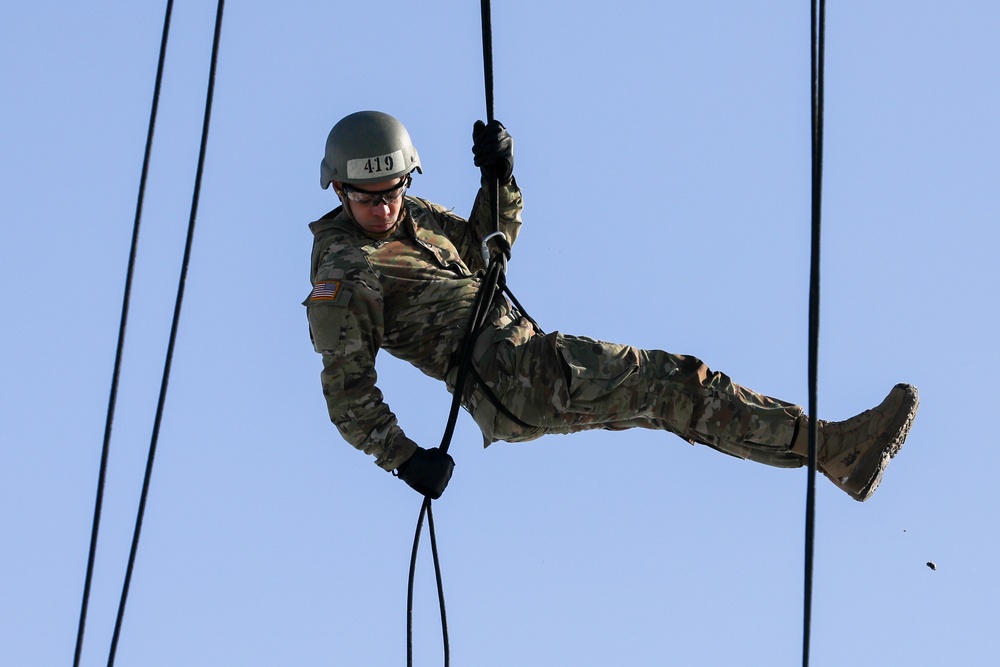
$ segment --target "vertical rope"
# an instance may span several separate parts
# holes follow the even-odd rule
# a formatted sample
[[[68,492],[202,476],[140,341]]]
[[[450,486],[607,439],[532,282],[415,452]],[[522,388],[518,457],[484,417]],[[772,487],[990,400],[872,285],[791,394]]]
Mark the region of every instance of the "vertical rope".
[[[423,524],[424,518],[432,501],[428,498],[425,498],[421,505],[415,530],[409,567],[407,595],[407,665],[412,667],[413,663],[413,638],[412,633],[413,599],[416,560],[418,552],[419,542]]]
[[[481,13],[484,73],[485,95],[487,118],[487,122],[494,120],[495,116],[494,107],[494,85],[491,7],[490,0],[481,0]],[[499,179],[490,179],[489,188],[493,226],[493,231],[499,231]]]
[[[218,0],[210,68],[200,148],[185,247],[160,391],[143,483],[130,552],[108,659],[108,667],[113,667],[122,625],[127,597],[136,557],[146,503],[148,496],[157,442],[164,409],[170,371],[178,328],[192,246],[206,152],[210,121],[224,5],[224,0]]]
[[[452,406],[440,447],[446,453],[450,445],[470,366],[472,346],[476,335],[486,318],[504,271],[505,260],[502,254],[490,263],[476,299],[463,343],[456,386],[453,392]],[[427,516],[439,603],[444,651],[444,666],[451,664],[444,594],[430,499],[425,497],[419,514],[411,552],[407,596],[407,666],[413,667],[413,593],[416,561],[424,516]],[[494,99],[491,13],[489,0],[481,0],[485,92],[486,96],[487,120],[491,122],[494,118]],[[492,179],[489,185],[492,216],[495,230],[499,230],[499,179]]]
[[[458,375],[452,397],[452,404],[440,447],[445,453],[450,446],[460,407],[465,385],[471,366],[471,353],[476,336],[486,319],[495,293],[504,258],[502,254],[490,264],[486,277],[477,294],[469,324],[462,344]],[[439,602],[445,667],[450,664],[450,653],[443,585],[433,520],[431,499],[425,497],[419,514],[411,551],[407,592],[407,666],[413,667],[413,598],[415,567],[424,516],[428,516],[428,526]]]
[[[89,550],[73,665],[79,667],[80,663],[95,562],[111,438],[124,346],[142,213],[160,94],[172,12],[173,0],[168,0],[166,4],[153,96],[141,171],[121,313],[117,345],[107,410]]]
[[[482,43],[483,47],[484,77],[487,121],[494,120],[494,84],[492,50],[493,52],[492,39],[491,8],[490,0],[481,0]]]
[[[808,667],[810,654],[812,593],[815,531],[815,497],[818,433],[818,401],[817,397],[818,371],[821,223],[822,179],[824,54],[825,46],[825,0],[813,0],[811,12],[811,64],[812,74],[811,97],[812,148],[811,257],[809,307],[809,358],[808,363],[809,403],[808,473],[805,542],[803,654],[803,667]]]
[[[439,560],[432,508],[432,501],[427,498],[427,512],[428,528],[437,589],[442,630],[442,635],[444,658],[443,662],[446,667],[450,664],[450,650],[447,621],[443,588],[443,582]]]

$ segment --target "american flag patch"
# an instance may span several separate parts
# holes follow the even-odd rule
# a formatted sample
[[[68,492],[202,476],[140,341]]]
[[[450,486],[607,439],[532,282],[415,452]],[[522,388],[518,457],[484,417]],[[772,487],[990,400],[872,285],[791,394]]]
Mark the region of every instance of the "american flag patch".
[[[341,290],[341,281],[325,281],[316,283],[309,297],[309,301],[322,300],[335,300],[338,296]]]

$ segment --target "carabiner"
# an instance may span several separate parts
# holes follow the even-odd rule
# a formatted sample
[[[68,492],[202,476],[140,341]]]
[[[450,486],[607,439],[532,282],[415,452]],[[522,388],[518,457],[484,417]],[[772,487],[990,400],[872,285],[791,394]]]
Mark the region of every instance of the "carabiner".
[[[489,266],[490,260],[490,255],[488,247],[488,243],[493,237],[500,236],[507,240],[509,246],[509,240],[504,232],[500,231],[496,231],[483,238],[481,249],[482,255],[485,263]]]

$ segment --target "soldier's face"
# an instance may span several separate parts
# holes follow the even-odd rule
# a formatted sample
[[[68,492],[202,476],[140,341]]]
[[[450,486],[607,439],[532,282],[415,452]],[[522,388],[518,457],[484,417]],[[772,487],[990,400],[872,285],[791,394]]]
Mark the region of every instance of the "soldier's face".
[[[360,202],[347,199],[348,204],[357,223],[367,232],[374,235],[381,235],[389,232],[395,227],[403,200],[401,192],[394,200],[383,197],[372,196],[370,202]],[[400,179],[392,179],[385,181],[368,184],[363,188],[353,186],[354,191],[360,193],[371,192],[375,193],[384,192],[401,183]]]

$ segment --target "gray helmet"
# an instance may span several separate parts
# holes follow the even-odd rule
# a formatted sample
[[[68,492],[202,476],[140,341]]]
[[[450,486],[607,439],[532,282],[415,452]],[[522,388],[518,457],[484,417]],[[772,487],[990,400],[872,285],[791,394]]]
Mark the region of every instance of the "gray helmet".
[[[422,174],[419,157],[404,126],[394,117],[378,111],[361,111],[346,116],[335,125],[330,132],[326,143],[325,156],[321,163],[321,186],[325,189],[334,181],[352,184],[384,181],[406,175],[415,169]]]

